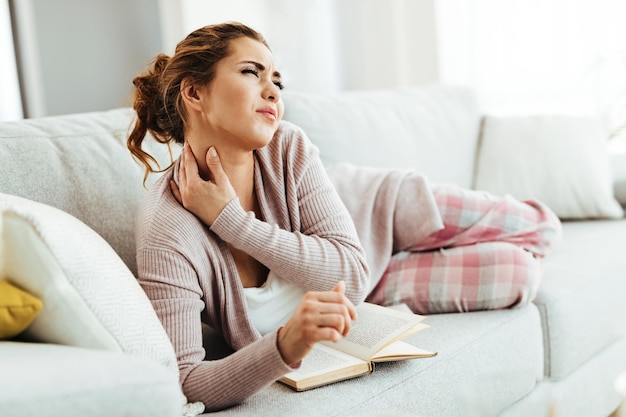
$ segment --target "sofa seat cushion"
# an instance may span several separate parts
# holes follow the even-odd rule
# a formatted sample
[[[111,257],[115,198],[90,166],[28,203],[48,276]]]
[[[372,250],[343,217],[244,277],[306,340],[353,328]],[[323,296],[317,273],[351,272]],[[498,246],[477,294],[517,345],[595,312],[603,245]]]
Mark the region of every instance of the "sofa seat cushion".
[[[117,416],[136,417],[181,416],[184,402],[177,377],[163,367],[151,361],[116,352],[86,349],[59,345],[16,342],[0,342],[0,366],[2,377],[0,381],[0,416],[30,416],[65,417],[69,416],[92,417]]]
[[[626,334],[626,260],[623,248],[626,244],[626,220],[597,220],[580,222],[563,222],[563,243],[544,261],[545,273],[535,303],[541,312],[544,334],[546,376],[557,380],[565,377],[607,346]]]
[[[308,136],[320,149],[320,155],[325,165],[330,166],[343,162],[385,168],[412,168],[435,182],[451,182],[470,188],[473,175],[481,118],[475,93],[467,88],[450,86],[433,85],[419,88],[389,89],[344,92],[335,94],[313,94],[285,91],[282,96],[285,106],[284,119],[301,127]]]
[[[533,390],[543,373],[543,357],[540,318],[536,307],[531,304],[523,308],[498,311],[429,315],[424,322],[432,327],[405,340],[423,349],[439,352],[437,357],[377,364],[372,374],[298,393],[279,383],[274,383],[240,405],[215,413],[210,416],[294,416],[305,417],[332,416],[353,417],[392,415],[454,417],[464,415],[470,407],[480,410],[485,415],[495,415]]]
[[[626,338],[622,338],[607,347],[566,377],[557,381],[545,378],[531,394],[516,403],[497,417],[521,417],[550,416],[547,412],[550,408],[557,408],[553,416],[564,417],[618,417],[620,414],[612,414],[624,400],[617,392],[614,384],[619,375],[626,370]]]

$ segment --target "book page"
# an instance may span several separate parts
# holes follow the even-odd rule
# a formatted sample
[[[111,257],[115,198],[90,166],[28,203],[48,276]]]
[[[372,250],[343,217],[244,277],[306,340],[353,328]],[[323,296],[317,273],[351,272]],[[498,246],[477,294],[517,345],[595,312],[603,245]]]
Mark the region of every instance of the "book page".
[[[285,375],[280,381],[299,390],[307,389],[359,375],[369,372],[372,369],[368,363],[355,357],[323,345],[318,343],[314,347],[302,361],[300,368]]]
[[[358,357],[364,360],[369,360],[378,351],[387,345],[406,336],[413,327],[417,325],[426,317],[368,303],[363,303],[357,307],[357,320],[354,320],[348,336],[335,343],[325,341],[324,344]]]
[[[372,359],[373,362],[379,362],[394,361],[404,359],[432,357],[436,356],[437,352],[432,352],[421,349],[402,341],[396,341],[377,352]]]
[[[361,360],[352,356],[325,346],[320,344],[316,344],[309,354],[303,359],[299,369],[290,373],[291,374],[297,374],[301,377],[304,378],[323,373],[355,363],[361,363]]]

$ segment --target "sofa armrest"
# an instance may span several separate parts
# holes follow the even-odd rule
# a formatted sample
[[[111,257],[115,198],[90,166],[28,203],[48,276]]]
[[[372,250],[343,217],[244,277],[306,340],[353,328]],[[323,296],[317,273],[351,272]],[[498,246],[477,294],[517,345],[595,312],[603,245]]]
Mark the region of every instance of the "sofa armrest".
[[[142,417],[146,416],[159,417],[181,416],[184,400],[177,377],[172,375],[167,369],[152,361],[123,353],[52,344],[13,342],[0,342],[0,368],[2,372],[0,383],[0,415],[5,416],[43,415],[53,417],[74,415],[83,417],[110,416]]]

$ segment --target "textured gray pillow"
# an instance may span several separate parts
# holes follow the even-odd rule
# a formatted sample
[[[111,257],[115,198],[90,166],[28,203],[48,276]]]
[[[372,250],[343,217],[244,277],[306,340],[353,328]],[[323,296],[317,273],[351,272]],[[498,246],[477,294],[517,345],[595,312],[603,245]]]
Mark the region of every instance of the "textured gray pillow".
[[[116,251],[134,274],[136,270],[134,227],[138,204],[145,191],[142,184],[143,173],[126,148],[126,139],[133,117],[131,109],[117,109],[109,111],[0,123],[0,192],[19,196],[56,207],[80,219],[103,237]]]

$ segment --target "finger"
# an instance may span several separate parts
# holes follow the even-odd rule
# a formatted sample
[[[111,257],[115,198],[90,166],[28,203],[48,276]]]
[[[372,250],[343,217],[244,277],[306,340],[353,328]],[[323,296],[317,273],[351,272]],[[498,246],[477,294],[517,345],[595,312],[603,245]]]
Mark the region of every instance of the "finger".
[[[317,339],[321,341],[322,340],[329,340],[333,342],[338,342],[343,336],[342,334],[335,329],[331,327],[323,327],[318,330],[318,334]]]
[[[350,320],[344,315],[337,314],[335,315],[325,315],[324,318],[325,325],[321,327],[332,329],[340,338],[345,337],[349,334],[350,326]],[[334,339],[332,340],[336,341],[339,339]]]
[[[313,292],[307,292],[303,300],[298,307],[296,314],[299,318],[301,328],[317,329],[323,327],[333,327],[339,333],[343,335],[346,334],[346,322],[350,321],[350,317],[346,313],[346,309],[341,302],[320,300],[320,296],[325,296],[333,295],[332,292],[319,293]],[[336,298],[340,294],[334,294]]]
[[[357,318],[357,315],[355,307],[351,301],[346,297],[345,296],[345,281],[341,280],[335,286],[332,291],[335,292],[342,294],[344,296],[343,299],[344,304],[347,306],[349,314],[351,319],[354,320]]]
[[[213,179],[216,184],[221,184],[228,181],[227,177],[222,167],[221,162],[219,156],[215,147],[210,147],[206,155],[206,162],[209,169],[212,175]]]
[[[344,304],[337,305],[340,309],[341,323],[342,327],[338,329],[344,337],[348,336],[351,328],[352,317],[349,308]]]
[[[199,176],[198,165],[190,146],[186,144],[183,149],[184,158],[182,164],[185,175],[189,175],[189,178],[195,178]],[[185,181],[188,178],[186,176]]]
[[[352,320],[356,320],[357,319],[357,315],[356,308],[352,302],[347,298],[345,298],[346,306],[347,306],[350,317]]]
[[[320,302],[331,303],[345,304],[349,308],[353,310],[354,306],[350,300],[344,295],[343,291],[337,289],[339,285],[344,285],[338,283],[332,291],[311,292],[307,293],[310,298],[316,300]]]
[[[347,336],[350,330],[352,318],[348,307],[345,303],[342,302],[338,303],[320,303],[318,318],[318,324],[324,326],[332,326],[343,336]]]
[[[189,145],[185,144],[181,153],[180,159],[179,170],[179,176],[178,181],[180,185],[180,188],[185,189],[186,187],[186,172],[185,168],[186,164],[186,157],[187,153],[185,150],[188,146]]]
[[[170,180],[170,188],[172,192],[172,193],[178,202],[182,205],[182,197],[180,193],[180,191],[175,181],[174,180]]]
[[[341,280],[337,282],[337,283],[332,290],[332,291],[342,293],[340,294],[345,294],[345,281]]]
[[[324,314],[320,316],[320,322],[319,324],[323,327],[330,327],[332,328],[343,337],[347,336],[351,327],[350,324],[351,320],[344,308],[344,310],[338,313],[330,314]]]
[[[336,342],[340,340],[343,336],[343,332],[340,325],[341,317],[337,316],[324,315],[319,317],[317,322],[311,326],[308,327],[308,331],[303,333],[303,340],[307,340],[310,343],[314,344],[320,341],[329,340]]]

